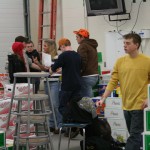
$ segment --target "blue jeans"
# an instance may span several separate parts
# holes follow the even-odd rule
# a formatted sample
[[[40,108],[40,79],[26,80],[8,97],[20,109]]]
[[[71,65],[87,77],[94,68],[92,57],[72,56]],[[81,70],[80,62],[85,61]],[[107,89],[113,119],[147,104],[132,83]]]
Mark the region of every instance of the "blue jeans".
[[[59,99],[60,83],[59,81],[49,81],[50,88],[50,92],[52,101],[53,104],[56,117],[56,120],[58,128],[60,128],[60,124],[62,123],[62,116],[59,111],[58,109],[59,107],[60,102]],[[49,126],[53,128],[55,127],[54,122],[53,114],[50,114],[50,121],[49,119],[50,123]],[[46,94],[48,94],[48,91],[46,82],[44,82],[44,86]]]
[[[140,150],[140,148],[142,145],[142,135],[141,135],[144,130],[144,121],[143,110],[138,110],[128,111],[124,110],[124,114],[127,126],[128,131],[130,135],[128,139],[127,140],[126,147],[125,145],[125,150]]]
[[[92,89],[96,84],[98,80],[98,75],[94,76],[90,76],[84,77],[81,78],[81,96],[84,97],[93,97],[93,90]]]

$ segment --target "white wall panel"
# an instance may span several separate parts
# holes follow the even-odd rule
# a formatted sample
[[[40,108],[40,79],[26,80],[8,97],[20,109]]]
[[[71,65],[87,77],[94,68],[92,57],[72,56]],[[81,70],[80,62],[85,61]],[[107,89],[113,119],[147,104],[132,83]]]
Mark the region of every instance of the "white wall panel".
[[[84,11],[83,1],[81,0],[62,0],[62,17],[63,25],[62,23],[63,31],[63,36],[70,39],[70,40],[72,44],[72,48],[75,50],[77,49],[78,45],[76,41],[75,34],[72,32],[75,30],[77,30],[81,28],[85,28]]]
[[[0,71],[1,73],[5,72],[5,64],[7,60],[7,54],[12,51],[11,48],[12,43],[13,43],[16,36],[20,35],[24,35],[24,23],[23,6],[23,0],[0,0],[0,13],[1,17],[0,22]]]

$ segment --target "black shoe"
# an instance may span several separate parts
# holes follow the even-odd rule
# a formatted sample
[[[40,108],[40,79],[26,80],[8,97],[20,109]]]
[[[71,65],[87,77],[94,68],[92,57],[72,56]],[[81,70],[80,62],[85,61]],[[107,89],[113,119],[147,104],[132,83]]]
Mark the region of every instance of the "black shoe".
[[[69,131],[65,131],[64,133],[64,137],[69,137]]]
[[[54,132],[55,130],[55,128],[51,127],[50,128],[50,132]]]
[[[59,134],[59,129],[56,130],[55,128],[54,133],[55,134]]]
[[[79,133],[80,130],[78,129],[75,131],[71,131],[70,139],[71,137],[71,139],[76,137]]]

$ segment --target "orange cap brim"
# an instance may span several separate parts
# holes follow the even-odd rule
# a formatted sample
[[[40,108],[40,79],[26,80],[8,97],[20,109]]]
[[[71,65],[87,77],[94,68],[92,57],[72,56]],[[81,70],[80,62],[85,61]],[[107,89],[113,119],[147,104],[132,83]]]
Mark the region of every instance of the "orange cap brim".
[[[73,33],[78,34],[80,32],[76,31],[73,31]]]

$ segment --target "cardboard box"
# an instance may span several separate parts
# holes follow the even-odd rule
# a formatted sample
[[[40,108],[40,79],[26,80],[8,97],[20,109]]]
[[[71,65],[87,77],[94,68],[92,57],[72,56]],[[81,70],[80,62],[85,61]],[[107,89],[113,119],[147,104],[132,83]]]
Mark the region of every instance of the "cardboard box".
[[[126,130],[112,130],[112,137],[117,140],[121,142],[126,143],[127,139],[129,136],[128,131]]]
[[[11,128],[10,126],[6,133],[6,138],[9,139],[14,139],[15,127],[16,126],[12,126]],[[20,126],[20,133],[26,132],[27,130],[27,125],[23,124],[21,125]],[[34,125],[30,125],[30,132],[34,132],[35,130],[35,129]],[[29,134],[23,133],[25,134],[21,134],[21,137],[25,137],[31,135],[33,135],[33,133]]]
[[[10,105],[11,99],[5,99],[4,101],[4,99],[0,101],[0,115],[9,113]],[[17,101],[13,101],[12,110],[15,110],[17,107]]]
[[[144,132],[146,132],[150,131],[150,108],[145,108],[144,111]]]
[[[104,112],[105,118],[124,118],[123,110],[119,108],[111,108],[105,107],[105,111],[104,109],[105,114]]]
[[[28,90],[29,86],[28,88],[28,83],[17,83],[15,89],[15,95],[28,94]],[[4,89],[4,98],[11,98],[12,96],[13,84],[5,84]],[[32,93],[33,93],[33,86],[34,85],[30,84],[30,88],[29,92]]]
[[[144,132],[143,135],[143,150],[150,150],[150,132]]]
[[[112,97],[108,97],[105,102],[107,108],[108,107],[113,107],[118,108],[122,108],[122,99],[117,97],[111,98]]]
[[[7,73],[0,73],[0,88],[3,87],[4,87],[4,85],[9,83],[9,74]]]
[[[107,120],[110,125],[111,129],[120,129],[127,130],[127,128],[126,124],[125,119],[115,118],[108,118]]]

